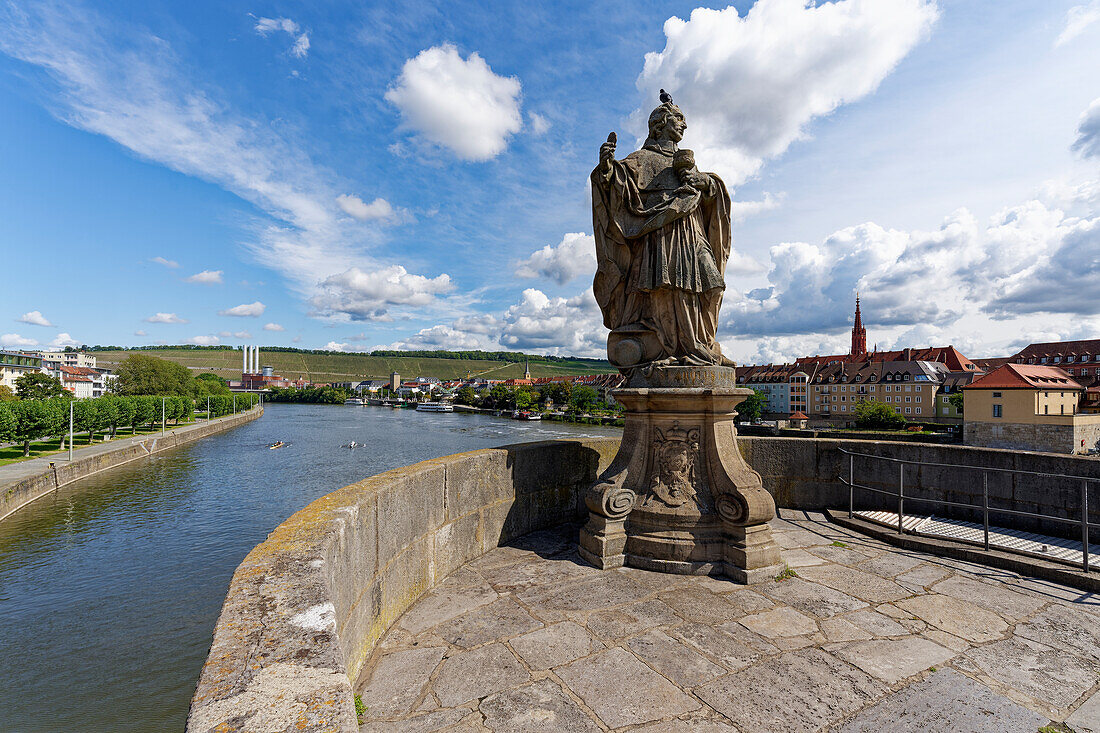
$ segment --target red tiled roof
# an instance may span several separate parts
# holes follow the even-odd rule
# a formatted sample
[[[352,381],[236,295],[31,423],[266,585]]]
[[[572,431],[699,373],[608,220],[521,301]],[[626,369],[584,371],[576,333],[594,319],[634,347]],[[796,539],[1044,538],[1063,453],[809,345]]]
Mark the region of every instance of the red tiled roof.
[[[962,389],[1034,389],[1083,390],[1063,369],[1042,365],[1029,365],[1008,363],[967,385]]]
[[[1022,358],[1038,358],[1044,356],[1079,356],[1087,354],[1093,356],[1100,353],[1100,338],[1090,340],[1082,340],[1058,342],[1036,343],[1027,346],[1012,357],[1013,359]]]
[[[979,370],[972,362],[951,345],[944,347],[908,348],[894,351],[872,352],[856,356],[850,354],[842,355],[803,357],[796,360],[796,364],[811,364],[826,365],[833,362],[852,363],[875,362],[914,361],[939,362],[945,364],[949,371],[970,372]]]
[[[801,410],[800,410],[790,415],[790,420],[807,420],[808,416],[804,414]]]

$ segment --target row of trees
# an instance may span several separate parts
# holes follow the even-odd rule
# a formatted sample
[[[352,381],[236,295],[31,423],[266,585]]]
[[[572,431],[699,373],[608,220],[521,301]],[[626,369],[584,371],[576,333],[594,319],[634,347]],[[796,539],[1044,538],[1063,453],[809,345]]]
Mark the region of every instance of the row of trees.
[[[345,389],[328,386],[324,387],[291,388],[272,388],[266,399],[271,402],[311,403],[328,404],[341,404],[351,396],[351,392]]]
[[[91,443],[96,432],[106,432],[113,439],[121,428],[130,428],[134,434],[139,427],[157,425],[162,421],[176,423],[192,420],[195,410],[207,410],[207,397],[197,400],[189,396],[154,396],[150,395],[130,396],[109,394],[99,398],[76,400],[60,397],[41,399],[21,399],[0,404],[0,443],[23,442],[23,456],[29,455],[31,442],[44,439],[57,439],[63,442],[69,430],[70,404],[75,432],[87,433],[87,443]],[[220,416],[251,408],[259,400],[254,394],[209,396],[210,416]]]
[[[204,398],[209,395],[214,396],[231,394],[225,381],[216,375],[208,372],[195,375],[186,367],[175,362],[143,354],[131,354],[118,365],[113,391],[123,395],[174,395],[189,396],[195,399]]]
[[[564,406],[568,412],[582,413],[591,411],[612,409],[599,400],[598,392],[594,388],[582,385],[576,386],[569,382],[557,382],[543,385],[538,389],[527,387],[510,388],[503,385],[495,385],[486,393],[480,395],[471,387],[467,386],[460,389],[456,394],[455,401],[460,404],[491,409],[510,410],[525,410],[551,404]]]

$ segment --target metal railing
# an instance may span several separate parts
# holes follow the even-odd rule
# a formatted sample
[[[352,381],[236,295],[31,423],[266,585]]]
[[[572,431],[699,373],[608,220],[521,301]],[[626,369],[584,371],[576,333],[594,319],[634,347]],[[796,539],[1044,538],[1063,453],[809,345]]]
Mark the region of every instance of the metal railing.
[[[909,465],[964,470],[982,471],[982,501],[981,505],[919,496],[909,496],[910,501],[979,510],[983,512],[984,550],[990,550],[990,530],[989,517],[991,513],[1020,516],[1080,526],[1082,550],[1082,570],[1088,573],[1090,569],[1089,548],[1089,527],[1100,527],[1100,523],[1088,522],[1088,483],[1100,483],[1100,477],[1096,478],[1083,476],[958,464],[949,464],[896,458],[855,452],[838,447],[840,453],[848,456],[849,477],[846,481],[843,476],[838,476],[838,480],[849,487],[848,517],[852,519],[854,506],[854,490],[859,489],[897,498],[897,530],[898,534],[904,533],[905,477],[905,467]],[[994,507],[989,507],[989,477],[991,473],[1040,476],[1045,478],[1066,479],[1080,482],[1080,503],[1081,515],[1078,520],[1046,514]],[[879,460],[898,464],[898,491],[893,492],[856,483],[854,472],[856,457]]]

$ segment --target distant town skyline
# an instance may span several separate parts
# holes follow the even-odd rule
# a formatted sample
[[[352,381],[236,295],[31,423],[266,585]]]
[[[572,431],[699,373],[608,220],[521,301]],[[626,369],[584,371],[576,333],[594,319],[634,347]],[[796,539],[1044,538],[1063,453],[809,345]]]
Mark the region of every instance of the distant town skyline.
[[[482,349],[602,357],[606,332],[590,290],[594,261],[587,178],[608,131],[618,131],[621,156],[637,142],[659,87],[671,92],[689,122],[683,146],[694,149],[699,166],[723,176],[734,197],[733,247],[719,337],[728,355],[745,364],[849,352],[855,292],[859,292],[868,350],[953,345],[969,357],[1008,356],[1032,342],[1100,338],[1100,82],[1091,71],[1100,68],[1100,0],[981,2],[918,0],[758,0],[713,10],[682,2],[511,4],[374,3],[343,9],[291,2],[273,10],[238,3],[18,2],[0,7],[0,134],[8,143],[0,171],[0,239],[4,244],[0,349],[56,348],[86,344],[252,344],[359,351],[375,349]]]

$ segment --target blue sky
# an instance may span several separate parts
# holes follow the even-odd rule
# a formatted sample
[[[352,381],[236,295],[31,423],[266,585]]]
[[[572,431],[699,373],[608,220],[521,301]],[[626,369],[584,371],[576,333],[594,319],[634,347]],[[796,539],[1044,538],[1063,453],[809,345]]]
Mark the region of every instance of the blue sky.
[[[736,222],[720,336],[727,352],[742,363],[845,350],[854,294],[860,291],[870,340],[884,347],[954,344],[975,357],[1008,353],[1029,341],[1100,336],[1100,0],[1037,3],[912,0],[844,0],[834,3],[770,0],[706,9],[691,3],[430,3],[40,2],[0,5],[0,241],[4,250],[0,310],[0,346],[21,347],[76,344],[247,343],[355,350],[383,347],[509,349],[600,356],[605,335],[589,286],[594,269],[587,175],[609,130],[618,131],[620,157],[635,148],[659,86],[671,91],[689,120],[684,145],[733,188]]]

